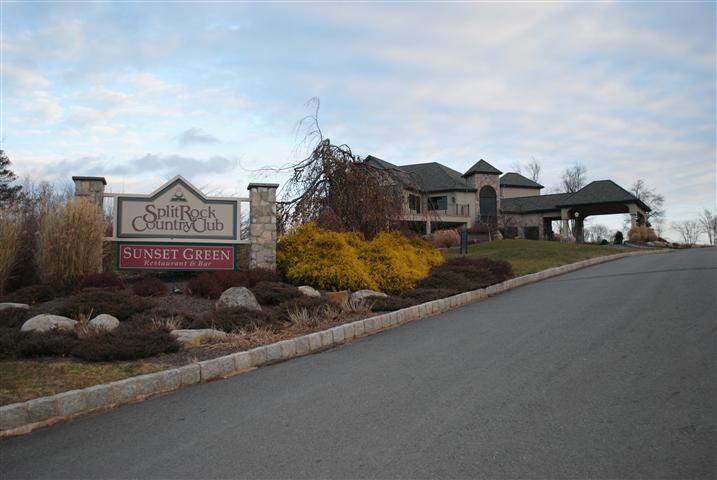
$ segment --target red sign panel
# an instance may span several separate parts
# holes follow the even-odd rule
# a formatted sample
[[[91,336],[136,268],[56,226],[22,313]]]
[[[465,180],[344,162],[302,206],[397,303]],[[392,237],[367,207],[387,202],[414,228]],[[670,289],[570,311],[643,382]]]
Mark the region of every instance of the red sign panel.
[[[119,257],[118,261],[120,269],[188,270],[233,270],[235,265],[234,247],[221,245],[179,245],[175,244],[157,245],[126,243],[119,243]]]

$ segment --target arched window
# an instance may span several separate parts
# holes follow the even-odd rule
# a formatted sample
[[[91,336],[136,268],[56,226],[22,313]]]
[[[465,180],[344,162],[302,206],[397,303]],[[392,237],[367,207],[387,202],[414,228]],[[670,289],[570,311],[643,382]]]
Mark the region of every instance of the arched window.
[[[495,189],[489,186],[485,186],[480,189],[479,196],[480,219],[482,223],[491,224],[493,225],[497,223],[497,201]]]

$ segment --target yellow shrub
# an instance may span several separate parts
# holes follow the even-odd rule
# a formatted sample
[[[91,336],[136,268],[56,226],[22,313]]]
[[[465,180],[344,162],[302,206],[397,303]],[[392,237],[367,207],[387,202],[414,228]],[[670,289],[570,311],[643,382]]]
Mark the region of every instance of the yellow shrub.
[[[419,239],[412,240],[396,232],[382,232],[371,241],[365,243],[360,253],[361,260],[368,266],[371,276],[375,281],[380,291],[391,294],[395,294],[414,287],[421,280],[427,276],[431,267],[435,265],[440,265],[443,261],[442,255],[427,242]]]
[[[277,255],[277,267],[290,281],[328,290],[357,290],[365,288],[379,290],[388,293],[396,293],[413,287],[417,282],[426,277],[431,266],[441,264],[443,259],[440,253],[427,242],[420,239],[409,239],[397,233],[381,233],[371,241],[365,241],[353,233],[325,231],[317,228],[313,222],[295,228],[279,240]]]
[[[99,207],[85,199],[73,199],[56,209],[49,209],[43,212],[40,219],[37,243],[36,260],[38,274],[43,282],[58,287],[66,287],[71,286],[84,276],[100,271],[102,263],[102,243],[105,227]]]

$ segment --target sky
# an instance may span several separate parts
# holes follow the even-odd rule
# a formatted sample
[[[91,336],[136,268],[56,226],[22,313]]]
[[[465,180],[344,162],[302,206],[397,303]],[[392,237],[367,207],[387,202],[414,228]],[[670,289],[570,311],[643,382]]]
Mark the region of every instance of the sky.
[[[463,172],[482,158],[504,172],[534,159],[542,165],[543,194],[558,188],[561,171],[577,163],[586,166],[589,180],[611,179],[627,188],[640,178],[664,196],[668,223],[689,218],[717,205],[715,2],[579,2],[450,3],[432,2],[201,2],[2,2],[0,142],[19,177],[67,183],[74,174],[106,176],[109,192],[148,193],[179,173],[210,194],[246,196],[248,182],[284,182],[287,174],[278,170],[307,154],[299,121],[314,111],[309,99],[320,98],[319,120],[323,135],[365,157],[370,154],[399,165],[437,161]],[[621,226],[619,217],[597,217],[595,222]]]

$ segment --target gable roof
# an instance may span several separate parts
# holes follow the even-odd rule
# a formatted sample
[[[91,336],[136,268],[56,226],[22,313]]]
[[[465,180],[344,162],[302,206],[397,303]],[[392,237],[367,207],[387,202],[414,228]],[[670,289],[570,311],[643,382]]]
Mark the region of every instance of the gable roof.
[[[510,187],[531,188],[540,189],[544,187],[538,183],[521,175],[521,174],[514,172],[509,172],[500,177],[500,185]]]
[[[482,158],[468,170],[463,176],[465,177],[469,176],[473,174],[493,174],[500,175],[502,172],[497,169],[484,160]]]

